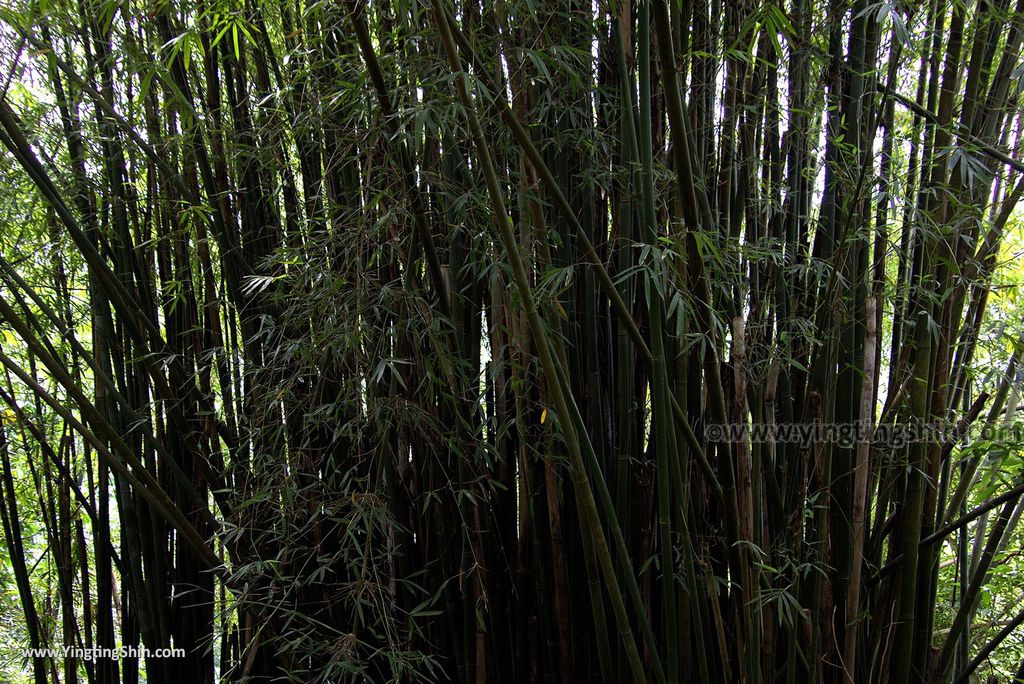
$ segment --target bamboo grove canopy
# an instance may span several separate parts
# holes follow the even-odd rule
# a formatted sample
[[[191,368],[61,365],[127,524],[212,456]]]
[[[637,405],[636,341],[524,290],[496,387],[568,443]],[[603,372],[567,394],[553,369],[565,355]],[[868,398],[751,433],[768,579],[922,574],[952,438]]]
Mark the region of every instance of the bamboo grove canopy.
[[[0,7],[0,507],[5,545],[0,553],[0,650],[10,682],[91,682],[946,682],[1024,674],[1020,518],[1024,505],[1024,446],[1012,437],[1018,392],[1017,348],[1024,323],[1015,292],[1024,174],[1021,101],[1024,0],[677,0],[345,0],[340,2],[240,0],[5,0]],[[114,649],[146,646],[150,657],[60,657],[30,648]]]

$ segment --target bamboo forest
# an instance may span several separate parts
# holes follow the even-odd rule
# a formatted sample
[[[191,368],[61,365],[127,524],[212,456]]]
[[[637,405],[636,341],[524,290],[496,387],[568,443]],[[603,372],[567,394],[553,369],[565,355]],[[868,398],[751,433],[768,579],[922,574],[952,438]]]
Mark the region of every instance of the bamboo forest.
[[[1024,683],[1024,0],[0,0],[0,681],[5,684],[408,683]]]

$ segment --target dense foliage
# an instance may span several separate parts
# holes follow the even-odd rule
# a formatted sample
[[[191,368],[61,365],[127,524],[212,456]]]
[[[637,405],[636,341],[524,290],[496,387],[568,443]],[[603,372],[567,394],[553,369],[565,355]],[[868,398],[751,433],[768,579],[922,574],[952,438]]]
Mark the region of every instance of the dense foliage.
[[[1024,0],[898,2],[858,0],[570,0],[270,2],[259,0],[6,0],[0,7],[0,406],[0,654],[5,680],[43,682],[377,681],[938,682],[1024,677],[1023,544],[1017,527],[1024,508],[1024,441],[1018,428],[1021,229],[1014,209],[1024,193],[1022,111]],[[123,645],[184,648],[184,658],[26,657],[25,647],[117,648]]]

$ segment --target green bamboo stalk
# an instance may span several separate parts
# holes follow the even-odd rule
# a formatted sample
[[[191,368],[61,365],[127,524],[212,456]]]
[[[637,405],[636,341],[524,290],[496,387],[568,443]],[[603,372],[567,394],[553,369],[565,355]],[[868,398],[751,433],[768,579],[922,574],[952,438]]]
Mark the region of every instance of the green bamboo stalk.
[[[135,459],[124,443],[111,432],[107,435],[124,459],[125,463],[109,451],[101,439],[78,420],[50,394],[8,356],[0,351],[0,362],[80,434],[91,443],[105,464],[128,481],[137,492],[162,516],[174,527],[181,532],[184,538],[211,570],[222,572],[224,565],[149,473]],[[86,414],[93,413],[91,419],[99,425],[106,424],[84,397],[77,397],[76,401]],[[74,397],[78,390],[66,385],[69,393]]]
[[[462,68],[446,14],[438,0],[433,0],[434,21],[440,31],[451,69],[459,79],[459,94],[472,134],[493,206],[500,236],[513,270],[517,287],[529,320],[532,333],[537,342],[538,351],[557,414],[562,418],[562,426],[571,461],[573,482],[580,508],[581,531],[593,538],[615,615],[618,628],[636,682],[647,682],[636,646],[596,505],[576,431],[572,425],[569,404],[571,397],[562,392],[556,362],[550,351],[547,335],[532,295],[532,288],[510,225],[502,190],[495,171],[489,147],[478,120],[470,95],[467,76]]]
[[[579,241],[587,258],[597,274],[599,286],[611,302],[614,311],[648,367],[651,363],[651,352],[633,317],[596,252],[592,243],[579,224],[579,220],[545,161],[535,146],[529,133],[502,95],[503,89],[497,87],[494,80],[488,75],[488,68],[480,59],[468,40],[453,23],[452,30],[460,49],[467,54],[469,63],[473,66],[475,78],[486,87],[484,93],[498,111],[538,175],[546,190],[550,193],[559,212],[574,230],[574,235]],[[722,501],[723,490],[713,469],[707,459],[702,446],[694,434],[688,418],[673,394],[672,407],[676,419],[683,427],[685,438],[712,487],[712,493]],[[717,377],[717,367],[711,371]]]
[[[663,329],[664,315],[661,289],[668,280],[660,269],[648,275],[646,284],[651,341],[652,367],[651,393],[654,416],[652,427],[657,463],[657,519],[662,581],[662,616],[664,628],[666,678],[669,683],[679,682],[679,641],[673,535],[672,530],[672,481],[669,464],[670,452],[675,451],[673,423],[667,408],[669,394],[666,355]],[[639,144],[642,214],[645,240],[654,250],[658,248],[653,179],[651,93],[650,9],[648,1],[640,4],[638,35],[639,127]],[[632,130],[632,117],[627,114],[627,122]]]
[[[31,648],[38,649],[44,646],[45,634],[42,630],[37,611],[26,562],[28,557],[25,552],[17,501],[9,455],[8,442],[5,429],[0,425],[0,464],[2,468],[0,482],[0,492],[3,496],[3,502],[0,506],[0,510],[7,549],[11,561]],[[45,658],[38,652],[32,656],[32,666],[34,681],[38,684],[45,684],[47,680],[47,664]]]
[[[423,251],[440,310],[446,318],[451,316],[451,305],[450,298],[426,215],[426,208],[416,181],[414,167],[404,138],[398,128],[393,105],[365,20],[366,0],[352,0],[349,4],[349,14],[363,58],[378,98],[380,108],[397,153],[406,190],[412,209],[416,233]]]

